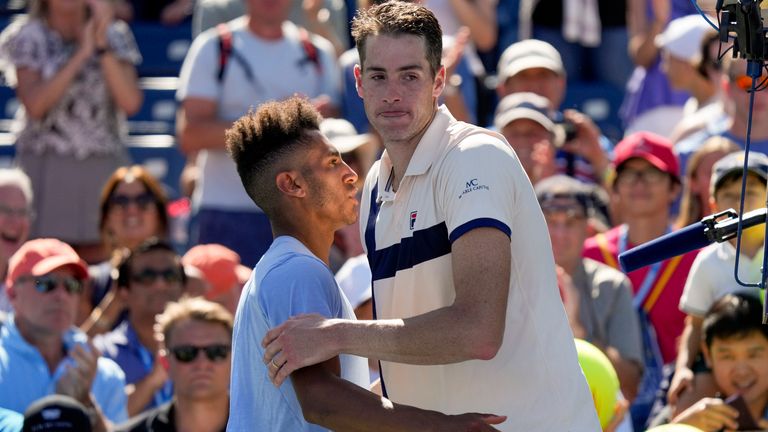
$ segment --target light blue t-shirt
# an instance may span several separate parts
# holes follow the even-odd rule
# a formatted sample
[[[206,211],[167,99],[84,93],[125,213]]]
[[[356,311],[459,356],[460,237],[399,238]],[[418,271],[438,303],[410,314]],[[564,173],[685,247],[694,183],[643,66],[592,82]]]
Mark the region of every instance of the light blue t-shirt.
[[[0,330],[0,407],[23,413],[31,403],[45,396],[55,393],[56,384],[65,371],[65,366],[73,361],[70,357],[65,357],[52,374],[39,351],[20,335],[12,315]],[[125,375],[118,365],[105,357],[99,357],[96,374],[91,390],[95,400],[106,417],[115,424],[127,421],[127,399],[125,391]],[[87,335],[74,328],[63,336],[64,347],[67,351],[76,344],[87,343]]]
[[[228,431],[321,431],[326,429],[306,422],[290,380],[286,380],[278,389],[268,379],[266,364],[262,363],[263,351],[261,340],[268,330],[299,314],[318,313],[330,318],[354,319],[354,312],[336,283],[330,269],[295,238],[286,236],[276,238],[269,249],[256,266],[242,293],[236,315],[234,326]],[[366,359],[354,356],[340,355],[341,377],[364,388],[369,386],[368,364]]]

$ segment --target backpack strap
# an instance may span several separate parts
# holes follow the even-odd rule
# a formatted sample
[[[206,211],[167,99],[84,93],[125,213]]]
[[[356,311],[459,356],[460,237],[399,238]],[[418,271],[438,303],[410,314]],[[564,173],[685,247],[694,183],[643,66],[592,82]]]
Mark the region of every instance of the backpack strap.
[[[310,37],[308,32],[305,28],[301,27],[299,29],[299,34],[300,42],[308,60],[314,65],[318,73],[322,75],[322,64],[321,64],[317,47],[311,42]]]
[[[233,47],[233,42],[232,31],[226,23],[222,23],[217,25],[219,48],[219,68],[217,74],[217,78],[218,82],[222,82],[226,66],[232,53]]]

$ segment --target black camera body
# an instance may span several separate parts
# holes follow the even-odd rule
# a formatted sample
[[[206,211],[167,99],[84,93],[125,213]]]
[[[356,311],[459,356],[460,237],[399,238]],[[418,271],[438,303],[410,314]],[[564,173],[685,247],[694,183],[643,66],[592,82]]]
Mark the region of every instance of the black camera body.
[[[556,122],[555,125],[553,144],[558,148],[561,148],[566,143],[571,141],[576,138],[578,132],[577,127],[574,123],[568,120],[564,119],[560,122]]]
[[[768,42],[766,38],[768,30],[764,26],[764,21],[758,0],[718,0],[716,8],[720,15],[720,41],[725,44],[733,37],[733,56],[743,58],[749,61],[764,62],[768,57]]]

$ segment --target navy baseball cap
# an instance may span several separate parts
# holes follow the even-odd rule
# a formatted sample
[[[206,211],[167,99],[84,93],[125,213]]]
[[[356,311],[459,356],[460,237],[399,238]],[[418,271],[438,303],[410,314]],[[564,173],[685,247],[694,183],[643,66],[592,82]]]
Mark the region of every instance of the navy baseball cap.
[[[737,173],[741,176],[744,168],[744,162],[747,152],[743,151],[738,151],[727,155],[720,159],[713,165],[710,186],[711,195],[714,195],[715,191],[720,187],[725,179]],[[760,152],[750,151],[748,158],[747,171],[756,175],[764,181],[768,180],[768,156]]]

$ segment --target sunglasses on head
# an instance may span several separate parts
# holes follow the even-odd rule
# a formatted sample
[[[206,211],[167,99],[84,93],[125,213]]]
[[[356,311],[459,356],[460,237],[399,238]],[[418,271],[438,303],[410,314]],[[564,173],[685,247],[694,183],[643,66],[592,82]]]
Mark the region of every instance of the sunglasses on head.
[[[28,281],[32,281],[34,286],[35,290],[41,293],[48,293],[54,291],[58,286],[62,285],[69,294],[80,294],[83,290],[83,282],[75,277],[67,276],[43,275],[45,276],[19,278],[20,282]]]
[[[115,195],[109,200],[113,205],[124,209],[133,204],[143,210],[147,208],[151,205],[155,203],[155,197],[151,194],[147,192],[141,194],[132,196],[133,195],[129,195],[119,194]]]
[[[214,362],[225,360],[228,356],[231,350],[231,346],[222,344],[213,344],[215,345],[201,346],[183,345],[172,348],[170,350],[176,360],[182,363],[189,363],[193,361],[197,358],[200,351],[203,351],[208,360]]]
[[[178,269],[170,268],[159,270],[148,268],[140,272],[131,274],[131,280],[137,283],[148,285],[154,282],[159,278],[168,283],[174,283],[181,282],[181,276]]]

